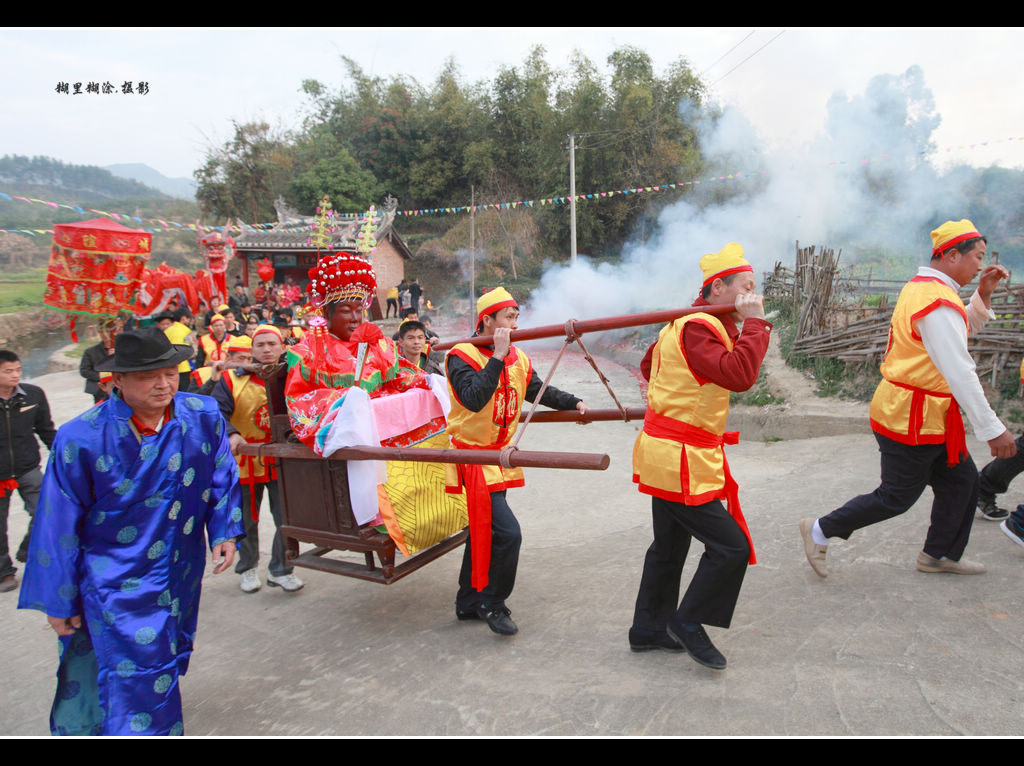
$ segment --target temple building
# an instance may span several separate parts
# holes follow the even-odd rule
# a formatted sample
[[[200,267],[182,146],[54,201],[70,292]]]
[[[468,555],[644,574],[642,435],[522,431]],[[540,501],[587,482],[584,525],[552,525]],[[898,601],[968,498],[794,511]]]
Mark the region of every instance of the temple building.
[[[316,264],[317,250],[310,244],[311,228],[315,222],[314,217],[302,217],[289,210],[280,199],[276,205],[279,222],[271,229],[257,230],[246,227],[242,234],[235,236],[235,268],[239,268],[243,284],[250,288],[258,282],[257,263],[268,258],[275,270],[274,281],[281,284],[290,275],[304,290],[309,280],[307,271]],[[407,262],[413,257],[409,247],[393,227],[397,200],[388,197],[383,210],[378,211],[379,217],[374,235],[376,242],[375,249],[369,257],[377,276],[377,293],[370,307],[371,316],[377,318],[386,302],[385,293],[404,279]],[[328,251],[357,253],[361,221],[359,216],[335,217],[336,228],[332,235]]]

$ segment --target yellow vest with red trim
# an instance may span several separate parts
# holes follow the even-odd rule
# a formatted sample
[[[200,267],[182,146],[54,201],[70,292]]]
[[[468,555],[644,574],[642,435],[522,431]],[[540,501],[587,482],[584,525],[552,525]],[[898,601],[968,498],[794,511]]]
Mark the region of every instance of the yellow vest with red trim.
[[[901,292],[890,323],[888,346],[880,368],[883,379],[877,387],[870,406],[870,423],[874,431],[898,442],[910,445],[939,444],[945,441],[947,413],[952,400],[948,384],[928,355],[915,323],[932,311],[945,305],[961,313],[968,333],[969,325],[966,310],[956,291],[937,279],[929,277],[914,277]]]
[[[222,360],[226,358],[226,349],[227,345],[233,336],[226,332],[220,343],[209,333],[200,336],[199,343],[205,353],[204,365],[208,365],[214,361]]]
[[[234,410],[230,421],[232,425],[248,443],[268,443],[270,439],[270,421],[266,390],[263,380],[250,375],[238,375],[234,369],[223,372],[222,378],[234,399]],[[243,483],[263,483],[273,479],[269,468],[273,464],[272,459],[238,455],[239,480]]]
[[[189,344],[189,337],[192,333],[191,328],[178,321],[174,321],[164,332],[172,344],[184,345]],[[180,363],[178,367],[179,373],[189,373],[191,368],[187,360]]]
[[[714,315],[699,313],[680,318],[663,328],[653,353],[648,398],[648,411],[686,427],[693,427],[719,438],[724,433],[729,410],[729,391],[713,383],[700,381],[690,369],[680,340],[686,322],[701,322],[714,330],[728,351],[732,351],[733,343],[721,322]],[[687,444],[676,439],[652,437],[644,428],[633,447],[633,478],[641,492],[688,505],[699,505],[725,497],[724,453],[722,446],[710,447]]]
[[[213,373],[211,366],[202,366],[190,372],[191,379],[200,387],[210,380]]]
[[[448,418],[447,432],[451,438],[453,447],[500,449],[509,445],[518,427],[522,405],[532,372],[532,365],[526,354],[513,346],[507,357],[495,392],[488,403],[479,412],[472,412],[461,404],[449,380],[448,387],[452,408]],[[522,468],[484,465],[483,470],[488,490],[493,492],[524,485]],[[464,343],[455,345],[450,352],[465,361],[476,370],[482,369],[491,357],[473,345]],[[449,490],[461,492],[461,482],[453,465],[449,465],[445,468]]]

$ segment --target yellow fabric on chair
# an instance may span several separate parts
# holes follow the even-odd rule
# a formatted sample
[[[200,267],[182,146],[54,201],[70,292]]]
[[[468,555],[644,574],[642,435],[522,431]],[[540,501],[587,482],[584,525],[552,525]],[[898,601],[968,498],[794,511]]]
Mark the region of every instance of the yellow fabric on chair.
[[[407,461],[387,461],[387,484],[377,486],[380,509],[388,533],[405,557],[424,549],[457,533],[468,525],[465,495],[450,494],[445,491],[445,473],[444,464]],[[448,445],[448,436],[442,432],[418,444],[415,448],[445,449]]]

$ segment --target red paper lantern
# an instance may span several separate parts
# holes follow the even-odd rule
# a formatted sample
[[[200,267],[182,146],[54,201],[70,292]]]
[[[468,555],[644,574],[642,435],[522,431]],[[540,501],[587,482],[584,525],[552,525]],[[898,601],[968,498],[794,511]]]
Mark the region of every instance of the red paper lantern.
[[[267,257],[257,263],[257,274],[261,282],[270,282],[273,280],[275,272],[274,268],[271,262]]]

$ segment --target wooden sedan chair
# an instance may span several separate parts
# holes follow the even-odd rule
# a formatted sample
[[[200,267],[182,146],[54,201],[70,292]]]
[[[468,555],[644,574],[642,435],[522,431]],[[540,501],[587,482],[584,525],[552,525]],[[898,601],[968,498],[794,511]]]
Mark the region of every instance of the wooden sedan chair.
[[[346,460],[322,458],[292,436],[284,396],[284,388],[287,369],[283,364],[266,382],[271,428],[271,443],[267,445],[249,444],[240,449],[246,454],[276,457],[282,504],[282,523],[280,528],[290,564],[385,584],[390,584],[463,544],[469,534],[465,529],[419,552],[399,564],[395,563],[396,545],[388,535],[380,532],[370,525],[358,525],[351,511]],[[364,563],[326,557],[332,551],[351,551],[363,553]],[[300,553],[298,543],[308,543],[316,547]]]

